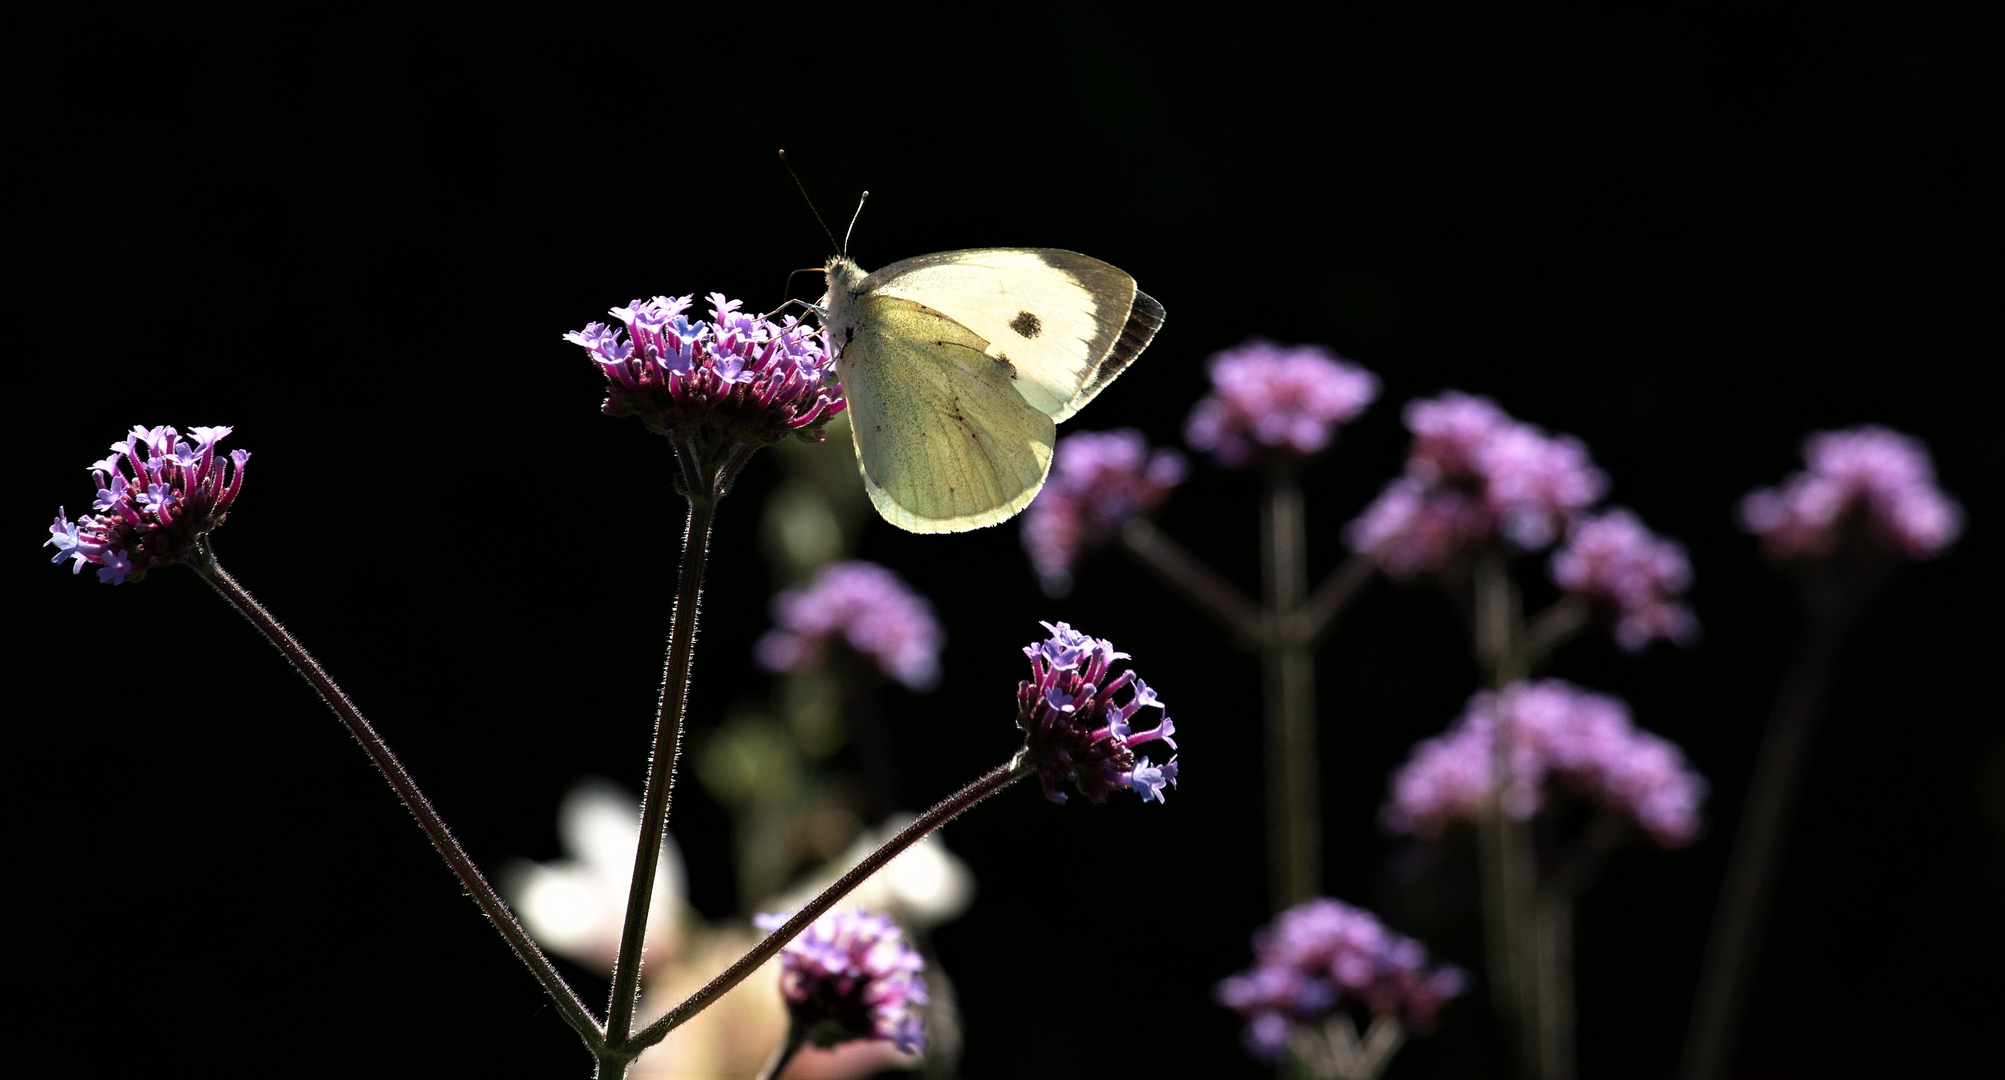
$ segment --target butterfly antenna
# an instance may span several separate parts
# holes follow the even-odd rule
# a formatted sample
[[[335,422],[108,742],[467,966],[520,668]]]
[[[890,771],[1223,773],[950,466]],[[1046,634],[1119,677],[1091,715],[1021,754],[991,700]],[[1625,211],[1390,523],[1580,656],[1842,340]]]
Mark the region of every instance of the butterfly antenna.
[[[854,227],[870,194],[867,190],[863,191],[846,233],[842,247],[842,254],[846,257],[850,239],[853,234]]]
[[[836,244],[832,232],[813,203],[798,175],[792,168],[787,159],[785,151],[781,149],[778,153],[781,162],[793,179],[817,221],[821,226],[832,247]]]

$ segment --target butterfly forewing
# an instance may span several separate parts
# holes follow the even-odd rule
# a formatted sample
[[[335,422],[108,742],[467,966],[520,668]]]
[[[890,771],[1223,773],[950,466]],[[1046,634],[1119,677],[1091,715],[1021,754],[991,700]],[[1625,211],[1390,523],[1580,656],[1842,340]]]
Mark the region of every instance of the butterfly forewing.
[[[945,315],[985,341],[984,352],[1008,370],[1020,398],[1055,422],[1067,419],[1087,403],[1142,351],[1162,323],[1162,307],[1137,289],[1133,277],[1097,259],[1060,249],[1004,249],[945,252],[901,261],[871,273],[862,284],[865,293],[906,299]]]
[[[881,290],[865,290],[854,299],[854,335],[840,352],[839,373],[848,401],[859,466],[874,506],[890,523],[914,532],[955,532],[996,524],[1015,515],[1038,493],[1049,467],[1055,431],[1052,419],[1018,392],[1010,367],[990,355],[990,343],[960,319]]]

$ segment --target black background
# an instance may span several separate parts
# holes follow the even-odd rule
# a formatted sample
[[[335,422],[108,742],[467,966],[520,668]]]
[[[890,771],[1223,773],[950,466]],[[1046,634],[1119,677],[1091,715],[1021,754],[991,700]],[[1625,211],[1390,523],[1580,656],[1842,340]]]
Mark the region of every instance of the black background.
[[[1925,437],[1970,519],[1960,546],[1898,582],[1851,641],[1788,858],[1741,1057],[1744,1076],[1936,1075],[1992,1044],[2005,891],[2005,742],[1997,705],[2000,491],[1997,330],[2005,39],[1996,10],[1922,5],[1750,14],[1745,5],[1495,5],[1479,16],[1101,10],[1091,5],[881,16],[830,7],[613,5],[568,15],[471,4],[406,5],[399,15],[201,3],[20,27],[7,65],[12,276],[7,402],[15,484],[9,740],[14,976],[13,1053],[113,1074],[189,1065],[217,1075],[587,1075],[588,1060],[334,721],[277,657],[185,571],[114,590],[35,561],[52,510],[88,504],[87,465],[131,424],[232,424],[256,460],[219,549],[230,568],[303,637],[383,729],[479,860],[555,856],[554,806],[573,776],[599,772],[639,788],[681,520],[663,444],[597,412],[598,379],[561,334],[636,296],[717,290],[770,306],[790,269],[821,263],[827,246],[772,152],[784,145],[832,220],[872,189],[853,251],[867,267],[929,251],[1000,243],[1073,247],[1127,268],[1168,308],[1167,327],[1142,362],[1075,423],[1176,441],[1210,353],[1252,335],[1327,343],[1381,374],[1388,391],[1309,480],[1314,570],[1339,561],[1338,531],[1400,464],[1399,402],[1450,387],[1491,394],[1516,415],[1586,439],[1622,502],[1691,547],[1703,644],[1630,659],[1597,639],[1569,647],[1554,672],[1624,696],[1714,783],[1707,836],[1686,852],[1622,851],[1579,911],[1582,1075],[1668,1077],[1755,742],[1800,622],[1791,588],[1732,524],[1734,500],[1794,467],[1806,431],[1875,420]],[[1165,807],[1054,805],[1016,789],[947,832],[981,882],[976,908],[938,936],[968,1021],[966,1076],[1257,1075],[1208,986],[1247,961],[1246,936],[1262,919],[1257,665],[1117,554],[1094,557],[1065,601],[1039,596],[1011,525],[957,538],[907,536],[875,523],[863,544],[936,601],[950,628],[942,689],[890,700],[905,803],[923,806],[1011,753],[1010,697],[1037,618],[1066,618],[1130,651],[1186,731],[1184,784]],[[1470,897],[1452,874],[1401,887],[1374,819],[1387,772],[1452,717],[1478,679],[1451,610],[1432,589],[1377,584],[1320,653],[1328,888],[1478,968]],[[748,661],[771,587],[753,533],[772,462],[757,462],[721,514],[691,708],[697,733],[763,680]],[[1200,469],[1161,524],[1250,589],[1256,585],[1254,490],[1237,476]],[[1395,1077],[1499,1075],[1486,1007],[1472,997],[1401,1055]],[[707,913],[733,912],[723,812],[685,783],[673,823]]]

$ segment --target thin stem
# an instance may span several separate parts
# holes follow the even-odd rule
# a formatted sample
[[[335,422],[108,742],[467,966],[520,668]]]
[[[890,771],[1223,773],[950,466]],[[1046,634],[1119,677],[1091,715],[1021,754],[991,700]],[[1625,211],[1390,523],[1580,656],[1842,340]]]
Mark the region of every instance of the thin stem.
[[[1813,605],[1798,662],[1784,682],[1765,733],[1709,937],[1680,1073],[1682,1080],[1713,1080],[1722,1074],[1737,1038],[1753,966],[1751,950],[1776,877],[1777,856],[1787,829],[1805,759],[1824,706],[1846,619],[1843,605]]]
[[[618,955],[616,959],[606,1032],[611,1046],[626,1040],[638,1002],[643,947],[653,887],[660,861],[679,753],[706,562],[718,482],[713,480],[707,489],[691,484],[687,491],[689,508],[651,759],[643,801],[641,828]],[[689,454],[678,454],[686,473],[693,470]]]
[[[1320,890],[1320,841],[1312,658],[1306,641],[1272,633],[1262,651],[1267,687],[1265,698],[1271,893],[1277,911],[1314,896]],[[1268,617],[1283,625],[1294,621],[1306,600],[1306,543],[1301,490],[1292,474],[1278,469],[1269,476],[1263,514],[1263,580]]]
[[[1592,614],[1590,606],[1583,597],[1569,594],[1556,601],[1530,620],[1523,635],[1524,665],[1527,671],[1540,665],[1551,652],[1585,628]]]
[[[777,1080],[787,1065],[806,1043],[805,1033],[800,1025],[790,1022],[785,1036],[759,1075],[759,1080]]]
[[[1541,1080],[1573,1080],[1575,1073],[1575,1016],[1573,992],[1572,927],[1573,891],[1563,883],[1546,883],[1540,887],[1531,907],[1531,931],[1540,1070]]]
[[[596,1054],[604,1045],[604,1035],[590,1011],[534,943],[455,838],[392,751],[326,671],[295,637],[209,555],[194,567],[225,601],[242,614],[283,654],[341,720],[387,780],[464,887],[512,949],[541,984],[565,1020]]]
[[[1295,632],[1307,641],[1313,641],[1332,625],[1336,617],[1362,590],[1374,578],[1377,562],[1367,555],[1354,554],[1327,577],[1310,597],[1300,616]]]
[[[614,1042],[608,1051],[631,1058],[657,1042],[743,981],[813,922],[890,861],[943,824],[1033,771],[1014,759],[979,778],[922,815],[846,873],[705,986],[632,1037]]]
[[[1529,823],[1514,819],[1507,811],[1504,798],[1511,785],[1511,733],[1507,725],[1499,724],[1493,734],[1490,804],[1479,827],[1490,980],[1494,1005],[1503,1029],[1515,1036],[1522,1074],[1537,1077],[1540,1045],[1536,1023],[1536,994],[1532,992],[1526,956],[1529,909],[1536,878]],[[1478,660],[1487,668],[1492,688],[1498,691],[1526,675],[1525,636],[1519,597],[1501,552],[1483,554],[1473,570],[1473,620]]]
[[[1247,642],[1257,644],[1267,639],[1266,621],[1259,606],[1143,518],[1134,517],[1124,525],[1120,537],[1124,548],[1162,581]]]

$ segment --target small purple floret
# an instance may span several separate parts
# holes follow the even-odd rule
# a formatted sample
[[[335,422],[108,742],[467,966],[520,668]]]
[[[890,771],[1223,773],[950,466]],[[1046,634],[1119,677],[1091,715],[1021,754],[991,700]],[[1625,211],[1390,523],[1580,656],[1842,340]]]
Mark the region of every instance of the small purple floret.
[[[1081,432],[1058,439],[1047,483],[1025,512],[1021,536],[1023,543],[1048,592],[1061,595],[1069,585],[1071,569],[1085,550],[1109,541],[1131,517],[1156,509],[1188,472],[1183,456],[1174,450],[1161,449],[1151,452],[1142,433],[1131,428],[1105,432]]]
[[[835,911],[822,916],[781,949],[781,992],[793,1024],[815,1045],[823,1048],[858,1039],[887,1040],[909,1055],[926,1049],[922,1008],[927,1002],[923,959],[902,940],[902,931],[886,917],[854,911]],[[785,923],[785,915],[776,913],[757,916],[754,924],[770,932]]]
[[[1216,999],[1246,1019],[1245,1041],[1250,1052],[1268,1062],[1283,1057],[1298,1026],[1319,1024],[1354,1003],[1376,1017],[1394,1017],[1416,1031],[1430,1031],[1442,1004],[1461,993],[1466,982],[1462,972],[1451,964],[1429,969],[1425,946],[1388,929],[1372,913],[1329,898],[1314,898],[1287,910],[1254,935],[1255,967],[1217,983]]]
[[[776,626],[757,642],[756,656],[769,671],[802,673],[821,663],[831,645],[839,643],[872,660],[885,675],[917,691],[937,685],[944,632],[929,603],[889,569],[866,561],[846,561],[823,566],[806,587],[783,590],[771,604]]]
[[[1706,782],[1686,765],[1681,751],[1669,741],[1634,727],[1627,706],[1617,698],[1590,692],[1560,679],[1515,682],[1500,692],[1476,693],[1448,733],[1417,743],[1408,762],[1395,772],[1382,818],[1393,831],[1432,838],[1454,821],[1477,821],[1490,805],[1494,771],[1494,738],[1501,719],[1509,741],[1509,781],[1503,801],[1506,812],[1523,820],[1537,813],[1553,789],[1569,791],[1628,818],[1663,847],[1681,847],[1696,837]]]
[[[1161,702],[1131,670],[1113,674],[1114,662],[1128,658],[1103,639],[1090,638],[1062,623],[1044,623],[1051,637],[1023,648],[1032,665],[1033,677],[1019,684],[1017,721],[1027,738],[1018,760],[1035,768],[1047,798],[1063,804],[1068,798],[1060,788],[1069,784],[1090,801],[1100,803],[1111,793],[1129,789],[1146,801],[1164,802],[1165,789],[1177,786],[1178,758],[1159,764],[1135,755],[1133,747],[1159,739],[1174,750],[1174,724],[1165,715],[1156,726],[1136,733],[1131,720],[1143,707],[1164,708]]]
[[[249,453],[239,450],[230,455],[231,468],[215,461],[215,444],[232,430],[227,427],[193,428],[197,443],[191,446],[173,427],[135,427],[125,439],[111,445],[114,453],[90,466],[97,489],[93,502],[94,512],[71,522],[61,510],[44,545],[56,547],[55,563],[74,558],[73,574],[88,564],[97,565],[99,581],[110,584],[140,581],[151,568],[195,560],[201,537],[223,523],[240,490]]]
[[[1847,521],[1860,521],[1869,537],[1905,558],[1919,561],[1935,557],[1956,540],[1964,523],[1960,505],[1937,486],[1930,454],[1920,439],[1871,424],[1847,430],[1817,433],[1805,440],[1804,454],[1808,469],[1789,476],[1779,488],[1760,489],[1747,495],[1739,508],[1743,526],[1760,536],[1769,555],[1778,559],[1821,556],[1835,549]]]
[[[1317,346],[1284,346],[1256,339],[1213,356],[1209,364],[1212,392],[1198,402],[1186,422],[1185,435],[1191,447],[1212,453],[1220,462],[1235,469],[1268,460],[1308,457],[1325,449],[1334,441],[1339,426],[1356,418],[1377,396],[1381,385],[1376,375]]]
[[[654,432],[708,446],[769,445],[791,435],[819,442],[823,425],[846,405],[830,358],[819,335],[789,315],[776,322],[740,311],[741,302],[710,294],[710,321],[691,321],[685,316],[694,296],[658,297],[610,310],[626,331],[599,322],[565,335],[565,339],[584,348],[610,383],[602,411],[613,416],[636,415]]]

